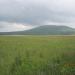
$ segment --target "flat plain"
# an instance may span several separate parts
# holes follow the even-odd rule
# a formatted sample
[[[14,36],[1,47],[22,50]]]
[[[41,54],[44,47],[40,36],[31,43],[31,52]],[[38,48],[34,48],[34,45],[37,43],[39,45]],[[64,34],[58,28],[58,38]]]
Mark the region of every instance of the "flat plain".
[[[28,36],[0,36],[0,75],[75,75],[75,36],[48,36],[50,35],[46,36],[40,36],[38,35],[34,36],[30,35]]]

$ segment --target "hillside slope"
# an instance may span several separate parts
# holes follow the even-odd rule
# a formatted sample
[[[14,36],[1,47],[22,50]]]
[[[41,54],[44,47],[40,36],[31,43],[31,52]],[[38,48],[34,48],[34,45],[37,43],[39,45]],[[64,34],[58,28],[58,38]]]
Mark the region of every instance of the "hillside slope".
[[[75,34],[75,29],[65,26],[61,26],[51,25],[45,25],[43,26],[39,26],[35,28],[28,30],[24,31],[10,32],[1,32],[0,34],[4,35],[5,34],[10,35],[8,34],[15,35],[70,35]]]

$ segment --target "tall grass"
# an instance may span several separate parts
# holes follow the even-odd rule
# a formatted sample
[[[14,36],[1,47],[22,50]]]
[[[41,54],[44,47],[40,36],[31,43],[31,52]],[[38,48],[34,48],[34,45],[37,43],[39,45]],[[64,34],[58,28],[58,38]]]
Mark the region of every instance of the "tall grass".
[[[0,36],[0,75],[75,75],[75,36]]]

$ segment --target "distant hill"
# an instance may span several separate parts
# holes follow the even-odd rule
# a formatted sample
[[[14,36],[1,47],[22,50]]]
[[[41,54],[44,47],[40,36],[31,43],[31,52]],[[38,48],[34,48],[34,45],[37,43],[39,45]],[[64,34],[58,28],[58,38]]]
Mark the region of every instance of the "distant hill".
[[[75,29],[74,28],[66,27],[68,26],[63,26],[49,25],[45,25],[43,26],[39,26],[35,28],[28,30],[23,31],[9,32],[0,32],[0,35],[70,35],[75,34]]]

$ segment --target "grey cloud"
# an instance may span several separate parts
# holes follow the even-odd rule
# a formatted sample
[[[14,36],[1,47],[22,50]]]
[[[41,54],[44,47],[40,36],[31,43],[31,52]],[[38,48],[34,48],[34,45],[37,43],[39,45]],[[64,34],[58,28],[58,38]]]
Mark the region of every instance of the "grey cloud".
[[[38,25],[42,24],[46,21],[50,21],[60,23],[68,23],[73,22],[74,24],[75,18],[75,13],[74,8],[75,4],[74,6],[75,1],[73,0],[4,0],[0,1],[0,21],[14,22],[19,23],[24,23],[22,24],[26,23],[34,25]]]

